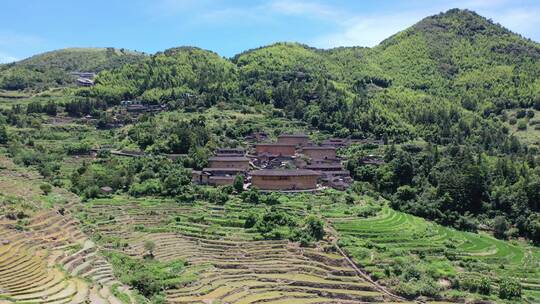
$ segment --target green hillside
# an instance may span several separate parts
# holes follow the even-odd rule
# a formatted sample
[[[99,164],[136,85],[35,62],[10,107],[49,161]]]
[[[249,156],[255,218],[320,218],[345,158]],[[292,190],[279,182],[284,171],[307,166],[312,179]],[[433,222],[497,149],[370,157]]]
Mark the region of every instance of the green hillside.
[[[125,64],[138,62],[145,57],[144,54],[122,49],[106,48],[68,48],[49,52],[41,54],[13,63],[0,66],[0,88],[8,90],[20,90],[27,89],[40,90],[53,87],[66,86],[74,83],[75,78],[68,73],[71,72],[99,72],[107,69],[111,69]]]
[[[501,108],[532,106],[534,101],[540,101],[540,44],[524,38],[470,11],[454,9],[441,14],[426,18],[412,27],[389,38],[373,49],[370,59],[377,64],[394,83],[411,89],[427,91],[435,95],[444,96],[454,99],[468,109],[500,112]]]
[[[112,71],[104,71],[97,79],[97,85],[94,90],[98,96],[104,91],[118,98],[125,97],[140,97],[149,102],[165,102],[175,100],[186,94],[195,94],[211,103],[229,100],[237,90],[236,83],[236,67],[229,61],[220,57],[215,53],[192,47],[179,47],[160,52],[136,64],[126,65]]]

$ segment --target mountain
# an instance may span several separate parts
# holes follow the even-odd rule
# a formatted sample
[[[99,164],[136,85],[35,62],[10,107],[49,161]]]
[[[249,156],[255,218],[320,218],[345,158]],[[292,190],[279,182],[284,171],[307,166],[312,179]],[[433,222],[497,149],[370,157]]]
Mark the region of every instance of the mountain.
[[[84,96],[92,95],[99,98],[117,102],[124,98],[141,98],[149,102],[174,102],[194,95],[198,106],[208,107],[222,101],[240,100],[245,103],[270,104],[285,111],[286,115],[306,121],[316,128],[342,136],[392,138],[399,141],[418,137],[437,143],[457,142],[463,143],[474,137],[476,143],[486,140],[491,144],[501,144],[507,136],[501,120],[491,119],[491,114],[498,116],[506,109],[540,107],[540,45],[516,34],[469,10],[452,9],[444,13],[425,18],[413,26],[386,39],[378,46],[371,48],[351,47],[322,50],[296,43],[278,43],[243,52],[228,60],[210,51],[189,47],[175,48],[156,54],[138,62],[100,73],[97,80],[98,85],[89,92],[84,88]]]
[[[194,94],[208,98],[214,101],[227,99],[232,97],[232,92],[236,90],[236,67],[229,61],[212,52],[193,47],[178,47],[161,52],[146,58],[138,63],[126,65],[110,71],[105,71],[99,74],[96,80],[97,85],[94,91],[101,92],[106,91],[109,95],[115,95],[117,100],[122,96],[128,98],[142,96],[145,101],[152,102],[163,102],[179,98],[183,94]]]
[[[66,86],[74,83],[75,77],[69,75],[69,72],[99,72],[107,69],[111,69],[125,64],[138,62],[146,57],[144,54],[123,49],[105,48],[68,48],[49,52],[41,54],[13,63],[0,66],[0,88],[10,90],[33,89],[39,90],[51,87]]]
[[[394,83],[411,89],[427,91],[435,95],[458,98],[467,109],[477,109],[500,110],[505,107],[530,106],[534,100],[540,97],[540,44],[526,39],[471,11],[454,9],[444,13],[426,18],[410,28],[387,39],[373,49],[371,58]]]

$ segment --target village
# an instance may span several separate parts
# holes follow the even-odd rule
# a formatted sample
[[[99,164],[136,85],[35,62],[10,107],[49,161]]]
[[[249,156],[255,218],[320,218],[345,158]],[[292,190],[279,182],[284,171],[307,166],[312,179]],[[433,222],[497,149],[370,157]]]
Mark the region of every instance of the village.
[[[237,176],[242,176],[244,181],[244,188],[254,187],[262,191],[274,191],[291,192],[316,191],[328,187],[340,190],[346,190],[353,181],[349,171],[343,167],[344,160],[337,155],[337,149],[360,141],[348,139],[335,138],[326,140],[317,145],[305,134],[282,134],[278,136],[276,142],[270,142],[267,133],[257,133],[246,138],[249,143],[248,148],[222,148],[217,150],[214,156],[209,159],[207,168],[192,171],[192,181],[198,184],[215,186],[232,185]],[[382,160],[374,159],[368,159],[375,165],[380,164]],[[379,141],[373,141],[380,145]]]

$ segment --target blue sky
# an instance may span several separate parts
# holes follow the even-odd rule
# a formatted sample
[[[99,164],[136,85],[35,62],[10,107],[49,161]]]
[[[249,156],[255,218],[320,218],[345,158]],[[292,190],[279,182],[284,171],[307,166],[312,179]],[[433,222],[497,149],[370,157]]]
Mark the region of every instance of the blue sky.
[[[177,46],[190,45],[212,50],[223,56],[229,57],[244,50],[269,44],[278,41],[297,41],[321,48],[329,48],[339,46],[373,46],[389,36],[412,25],[424,17],[455,7],[472,9],[483,15],[528,38],[540,42],[540,0],[395,0],[391,1],[373,0],[337,0],[333,1],[291,0],[128,0],[3,0],[0,4],[0,63],[22,59],[38,53],[66,47],[122,47],[150,53]]]

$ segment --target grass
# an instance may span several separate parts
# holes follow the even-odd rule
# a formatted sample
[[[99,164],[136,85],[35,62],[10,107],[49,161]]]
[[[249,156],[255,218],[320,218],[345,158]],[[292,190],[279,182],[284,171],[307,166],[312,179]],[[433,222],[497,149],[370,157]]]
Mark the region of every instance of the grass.
[[[538,257],[540,250],[523,242],[509,242],[496,239],[485,233],[476,233],[464,232],[440,226],[417,217],[392,210],[385,206],[377,215],[371,217],[358,219],[334,219],[334,225],[342,237],[342,244],[356,260],[373,274],[384,277],[390,263],[399,259],[416,263],[417,268],[426,269],[437,277],[456,278],[462,276],[471,276],[475,277],[486,276],[497,282],[505,277],[514,277],[523,283],[525,297],[529,297],[540,302],[537,291],[540,287],[540,261]]]

